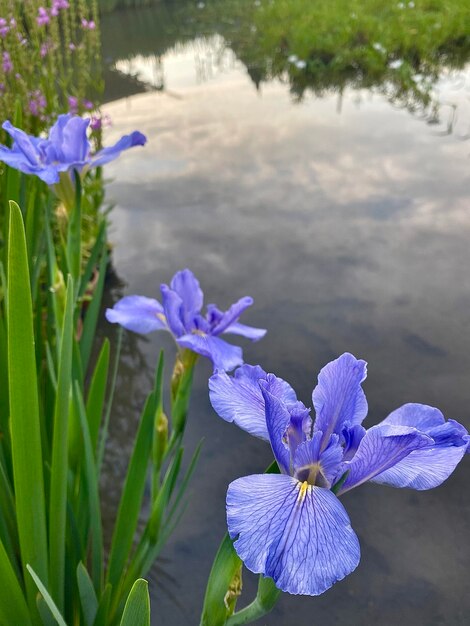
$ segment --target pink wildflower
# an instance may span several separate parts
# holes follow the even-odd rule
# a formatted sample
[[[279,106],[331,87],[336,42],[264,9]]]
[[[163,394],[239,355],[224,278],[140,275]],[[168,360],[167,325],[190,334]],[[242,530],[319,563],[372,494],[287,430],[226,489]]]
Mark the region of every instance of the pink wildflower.
[[[6,73],[10,73],[13,69],[13,64],[11,60],[10,54],[6,51],[3,52],[2,67],[4,72]]]
[[[41,26],[47,25],[50,21],[50,18],[46,8],[42,7],[38,7],[38,15],[36,19],[38,25]]]

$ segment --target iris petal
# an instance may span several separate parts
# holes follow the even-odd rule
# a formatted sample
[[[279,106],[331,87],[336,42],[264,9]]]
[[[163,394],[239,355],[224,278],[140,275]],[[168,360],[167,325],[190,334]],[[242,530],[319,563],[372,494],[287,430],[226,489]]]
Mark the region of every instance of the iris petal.
[[[180,296],[166,285],[162,283],[161,287],[161,291],[163,307],[166,318],[171,331],[176,338],[185,334],[192,329],[187,327],[184,325],[184,315],[183,302]]]
[[[130,134],[123,136],[117,143],[112,146],[104,148],[97,153],[93,158],[91,162],[91,166],[96,167],[101,166],[117,158],[121,152],[132,147],[145,145],[147,137],[138,131],[135,131]]]
[[[273,452],[280,469],[286,473],[290,473],[290,452],[284,440],[286,432],[291,420],[291,416],[287,407],[281,400],[270,392],[270,381],[261,381],[260,384],[265,404],[266,423]]]
[[[239,299],[236,303],[232,304],[226,312],[223,312],[221,317],[212,329],[212,333],[216,335],[226,331],[226,330],[231,324],[236,322],[242,313],[253,304],[253,298],[247,296]]]
[[[348,471],[348,475],[339,493],[343,493],[367,481],[372,479],[394,466],[414,451],[427,446],[433,442],[431,438],[413,428],[386,424],[375,426],[367,430],[359,445],[356,453],[350,462],[345,463],[344,469]]]
[[[366,378],[367,365],[365,361],[357,359],[349,353],[344,353],[342,356],[326,365],[321,371],[318,377],[318,384],[313,392],[312,398],[316,413],[315,430],[320,430],[324,433],[323,446],[327,443],[332,433],[340,434],[346,422],[351,426],[361,423],[367,414],[368,406],[361,384]]]
[[[107,320],[112,323],[118,323],[125,328],[134,332],[145,334],[157,330],[168,329],[163,317],[163,309],[160,303],[153,299],[142,296],[133,295],[124,297],[115,304],[113,308],[108,308],[105,315]]]
[[[451,475],[466,452],[466,445],[460,446],[442,447],[436,446],[414,451],[394,466],[376,476],[372,481],[378,483],[400,488],[406,487],[418,490],[430,489],[438,486]]]
[[[269,437],[266,424],[264,400],[258,381],[266,378],[266,373],[260,366],[242,365],[235,372],[233,377],[224,372],[218,372],[209,379],[209,393],[211,402],[214,409],[220,417],[229,422],[233,422],[238,426],[249,433],[262,439],[269,441]]]
[[[187,334],[177,338],[178,344],[206,357],[212,360],[214,366],[214,370],[223,370],[230,371],[243,363],[242,350],[240,347],[229,344],[218,337],[213,337],[208,335],[196,334]]]
[[[14,140],[13,152],[20,150],[32,166],[36,166],[40,165],[40,155],[33,140],[34,138],[30,136],[22,130],[13,126],[9,121],[5,121],[2,126],[2,127]]]
[[[227,495],[227,518],[229,533],[234,542],[234,548],[249,570],[272,577],[279,589],[293,594],[319,595],[357,568],[360,557],[359,542],[344,508],[331,491],[302,483],[288,476],[264,474],[240,478],[230,484]]]
[[[242,336],[247,338],[253,341],[257,341],[264,337],[267,331],[266,329],[257,328],[236,322],[229,325],[223,332],[227,334],[234,334]]]
[[[188,328],[194,317],[200,313],[203,305],[203,294],[199,282],[194,275],[189,269],[185,269],[175,274],[171,281],[170,288],[178,294],[181,299],[185,316],[185,324]]]
[[[445,423],[445,419],[441,411],[437,408],[426,405],[415,403],[407,403],[391,413],[388,417],[383,420],[380,424],[389,424],[401,426],[410,426],[422,431],[426,431],[426,429],[439,426]]]
[[[259,382],[270,377],[270,392],[281,399],[287,404],[295,403],[297,399],[294,391],[288,383],[280,378],[268,374],[259,366],[245,365],[238,368],[233,376],[229,376],[226,372],[220,371],[214,374],[209,381],[210,399],[213,407],[220,417],[229,422],[233,422],[239,427],[253,435],[269,441],[269,436],[266,423],[265,405]]]
[[[63,128],[63,134],[61,148],[64,159],[67,164],[85,164],[90,152],[90,144],[87,137],[87,131],[90,121],[89,119],[83,119],[79,117],[72,117]]]

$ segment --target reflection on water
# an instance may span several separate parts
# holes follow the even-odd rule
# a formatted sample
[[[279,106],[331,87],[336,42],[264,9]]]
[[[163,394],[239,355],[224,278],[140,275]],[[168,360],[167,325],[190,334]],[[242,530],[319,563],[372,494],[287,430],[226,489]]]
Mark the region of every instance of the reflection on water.
[[[109,99],[142,91],[167,88],[166,77],[175,75],[172,67],[164,68],[173,61],[175,54],[192,54],[195,75],[199,81],[208,79],[236,61],[245,68],[257,90],[270,81],[279,80],[287,84],[294,99],[302,99],[307,92],[320,96],[337,92],[339,109],[346,89],[381,93],[393,104],[413,112],[433,125],[441,119],[448,133],[455,127],[457,106],[464,107],[458,117],[464,117],[465,137],[469,132],[470,114],[468,79],[463,69],[470,56],[470,10],[461,3],[445,6],[439,3],[415,6],[415,2],[384,5],[376,0],[367,0],[366,4],[301,0],[258,2],[239,0],[211,0],[206,3],[164,2],[151,9],[115,13],[105,17],[102,27]],[[458,98],[450,101],[442,100],[440,92],[443,77],[459,86]],[[125,40],[115,36],[116,32],[126,32]]]
[[[337,111],[338,94],[316,99],[306,93],[301,103],[294,104],[285,84],[275,79],[257,93],[243,63],[229,60],[207,80],[198,83],[191,47],[157,54],[163,64],[165,91],[151,92],[107,104],[106,111],[115,121],[108,140],[137,128],[149,136],[149,145],[106,170],[115,179],[108,191],[117,204],[112,213],[115,270],[126,284],[116,291],[155,296],[160,282],[167,282],[177,269],[190,266],[201,281],[208,300],[227,305],[245,293],[254,296],[255,304],[247,314],[246,323],[269,328],[262,342],[244,345],[246,359],[289,380],[306,404],[319,368],[346,349],[369,361],[369,378],[365,385],[370,407],[368,427],[405,401],[431,403],[470,428],[468,378],[470,371],[470,236],[468,144],[438,133],[401,109],[392,108],[384,96],[344,89],[340,115]],[[369,485],[345,496],[345,504],[362,546],[362,562],[357,571],[318,599],[283,596],[273,614],[259,625],[315,624],[453,626],[467,623],[470,606],[467,584],[470,561],[470,510],[467,461],[462,464],[443,488],[421,493]],[[209,405],[207,393],[208,363],[200,362],[186,441],[190,452],[204,436],[204,449],[191,491],[192,498],[186,514],[153,574],[154,624],[197,624],[208,570],[225,528],[224,498],[228,483],[237,477],[262,471],[272,458],[267,446],[217,418]],[[114,487],[123,473],[138,405],[142,403],[161,346],[170,358],[174,351],[170,336],[157,333],[147,338],[126,337],[125,360],[120,372],[107,467],[111,514]],[[439,83],[443,102],[466,92],[449,77]],[[247,600],[257,581],[246,575]],[[143,73],[147,59],[135,64]],[[103,323],[102,332],[115,332]]]

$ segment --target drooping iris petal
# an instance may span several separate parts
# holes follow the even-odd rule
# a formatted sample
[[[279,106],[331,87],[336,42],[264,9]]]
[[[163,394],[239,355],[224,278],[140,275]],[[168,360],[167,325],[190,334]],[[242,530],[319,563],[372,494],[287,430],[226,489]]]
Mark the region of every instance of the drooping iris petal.
[[[266,378],[266,372],[259,366],[242,365],[235,372],[234,377],[230,376],[224,371],[215,373],[209,380],[209,393],[211,404],[218,415],[228,422],[233,422],[242,429],[255,436],[269,441],[269,437],[266,424],[264,401],[258,381]]]
[[[293,594],[319,595],[357,568],[360,557],[359,542],[344,508],[331,491],[302,483],[290,476],[264,474],[240,478],[230,484],[227,495],[227,519],[230,538],[235,539],[234,546],[237,553],[251,571],[272,577],[279,589]]]
[[[180,296],[166,285],[162,283],[161,290],[163,308],[167,321],[169,327],[171,331],[176,338],[186,334],[191,329],[187,329],[184,323],[184,319],[183,302]]]
[[[342,473],[343,449],[339,442],[339,436],[335,434],[331,435],[329,443],[325,449],[321,451],[322,435],[322,431],[316,431],[311,438],[301,443],[296,449],[293,461],[293,465],[296,477],[301,481],[308,480],[308,482],[323,487],[330,488],[333,483]]]
[[[259,366],[244,365],[237,368],[233,377],[222,371],[214,374],[209,381],[209,395],[213,407],[220,417],[229,422],[233,422],[238,426],[253,435],[269,441],[269,436],[266,423],[264,399],[259,384],[259,380],[266,380],[270,376],[270,392],[281,399],[287,404],[294,404],[297,400],[294,391],[286,381],[268,374]]]
[[[146,334],[153,331],[167,329],[163,309],[159,302],[153,299],[142,296],[126,296],[117,302],[112,309],[108,308],[105,314],[108,321],[112,323],[117,323],[127,329],[137,333]]]
[[[97,153],[91,160],[91,166],[96,167],[101,166],[115,159],[125,150],[135,146],[143,146],[146,142],[146,137],[138,131],[133,131],[131,134],[123,136],[118,142],[112,146],[104,148]]]
[[[411,452],[408,456],[389,469],[373,478],[372,482],[400,488],[406,487],[418,490],[430,489],[438,486],[451,475],[466,452],[466,445],[445,447],[433,446]]]
[[[243,363],[242,350],[239,346],[234,346],[217,337],[199,334],[187,334],[177,338],[178,344],[212,360],[214,366],[214,370],[221,370],[230,371]]]
[[[247,296],[239,299],[236,303],[232,304],[228,310],[222,313],[222,315],[211,331],[216,335],[226,331],[227,327],[236,322],[242,313],[253,304],[253,298]]]
[[[264,337],[267,331],[266,329],[257,328],[236,322],[231,324],[224,330],[224,334],[234,334],[242,336],[247,338],[253,341],[257,341]]]
[[[171,281],[170,288],[178,294],[182,301],[183,317],[183,322],[188,332],[194,319],[201,311],[203,304],[203,293],[201,288],[199,282],[194,275],[189,269],[185,269],[175,274]]]
[[[361,423],[367,414],[368,407],[366,398],[361,386],[366,377],[367,365],[365,361],[357,359],[351,354],[345,352],[342,356],[326,365],[320,372],[318,379],[318,383],[313,392],[312,398],[316,414],[314,429],[323,431],[323,447],[327,442],[332,433],[340,434],[346,421],[351,426]]]
[[[13,126],[9,121],[5,121],[1,127],[14,139],[14,147],[20,150],[31,165],[36,167],[40,162],[40,156],[36,144],[31,136],[30,136],[22,130]],[[14,148],[12,152],[16,152]]]
[[[345,468],[348,472],[347,478],[338,493],[341,494],[373,478],[389,469],[398,463],[412,452],[428,446],[433,441],[428,436],[411,427],[385,424],[387,425],[378,425],[368,429],[351,461],[345,463]]]
[[[290,473],[290,452],[285,437],[287,429],[290,423],[290,414],[288,409],[284,403],[277,397],[272,394],[269,389],[270,387],[269,381],[261,381],[260,385],[265,403],[265,409],[266,423],[270,441],[273,451],[275,457],[280,469],[286,473]]]

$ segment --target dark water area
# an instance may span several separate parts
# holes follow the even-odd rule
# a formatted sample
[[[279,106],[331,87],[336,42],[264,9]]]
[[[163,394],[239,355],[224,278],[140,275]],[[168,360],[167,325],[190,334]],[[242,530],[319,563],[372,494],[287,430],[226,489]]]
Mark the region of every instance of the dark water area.
[[[316,95],[309,88],[297,99],[288,75],[257,82],[237,50],[225,46],[226,32],[197,34],[173,15],[166,22],[156,10],[106,16],[103,25],[103,54],[109,65],[107,112],[113,119],[107,140],[137,128],[147,135],[149,144],[108,167],[108,197],[116,203],[111,216],[114,267],[120,280],[109,286],[107,304],[127,293],[158,297],[160,282],[168,282],[176,270],[189,266],[200,279],[207,300],[224,308],[243,295],[253,295],[255,302],[242,321],[269,329],[260,343],[243,342],[245,360],[287,379],[308,406],[318,370],[346,350],[369,362],[369,376],[364,386],[369,402],[368,427],[405,402],[432,404],[470,429],[470,216],[469,212],[470,142],[464,141],[470,120],[468,70],[443,72],[433,87],[441,106],[431,122],[428,112],[397,106],[383,90],[345,87]],[[362,556],[358,570],[318,598],[282,596],[272,614],[258,622],[275,626],[305,625],[454,626],[470,623],[470,500],[468,490],[470,461],[467,457],[443,487],[424,493],[366,484],[342,498],[361,544]],[[273,458],[269,446],[219,419],[209,405],[207,385],[211,364],[201,359],[196,375],[186,441],[189,456],[203,437],[203,451],[190,490],[188,510],[151,573],[152,623],[173,626],[198,623],[208,572],[225,528],[225,496],[228,483],[238,477],[262,472]],[[165,348],[169,378],[174,349],[171,338],[160,332],[143,338],[127,333],[112,423],[104,489],[110,495],[105,518],[110,522],[132,444],[137,416],[150,385],[159,349]],[[158,22],[153,53],[144,29],[140,50],[138,30],[124,37],[121,20],[147,25]],[[255,591],[257,578],[246,572],[244,598],[249,602]],[[99,332],[114,337],[114,329],[104,322]],[[166,40],[158,38],[166,23]]]

